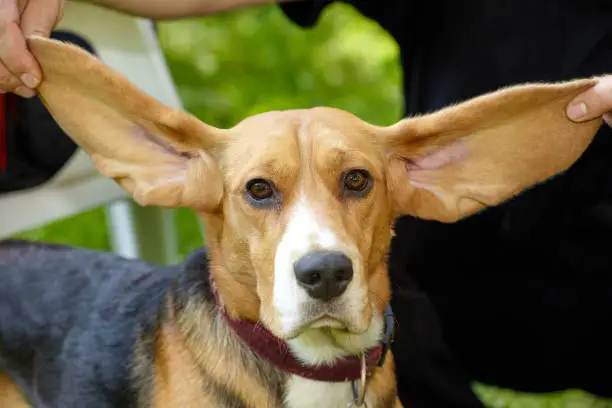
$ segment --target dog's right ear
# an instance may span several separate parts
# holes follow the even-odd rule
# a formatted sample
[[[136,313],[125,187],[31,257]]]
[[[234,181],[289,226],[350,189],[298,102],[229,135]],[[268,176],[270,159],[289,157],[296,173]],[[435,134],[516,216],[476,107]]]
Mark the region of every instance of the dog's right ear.
[[[43,38],[30,38],[29,46],[42,67],[44,78],[38,90],[40,97],[56,121],[70,137],[90,155],[101,174],[114,179],[140,204],[167,207],[188,207],[207,212],[214,211],[220,204],[223,194],[223,186],[214,157],[216,152],[224,144],[227,132],[207,125],[190,114],[165,106],[139,89],[126,78],[109,67],[92,55],[73,45]]]

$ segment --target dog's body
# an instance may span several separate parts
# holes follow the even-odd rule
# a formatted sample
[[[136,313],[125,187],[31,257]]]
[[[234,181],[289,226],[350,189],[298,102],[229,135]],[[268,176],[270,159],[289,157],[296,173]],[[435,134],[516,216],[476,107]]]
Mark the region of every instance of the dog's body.
[[[8,241],[0,244],[0,340],[0,369],[22,389],[31,405],[38,407],[196,407],[204,406],[235,407],[281,407],[286,396],[294,399],[292,406],[346,407],[352,396],[346,384],[318,384],[305,379],[293,378],[260,359],[234,337],[212,299],[205,250],[197,250],[181,264],[163,267],[92,250],[36,243]],[[376,386],[382,401],[373,406],[394,407],[395,395],[391,363],[376,374],[369,386]],[[0,402],[9,401],[7,389],[0,391]],[[206,353],[193,349],[191,342],[200,342]]]
[[[39,91],[51,114],[71,137],[90,154],[100,173],[117,181],[141,204],[193,208],[207,224],[208,256],[197,252],[179,267],[157,267],[96,252],[11,242],[0,248],[0,373],[0,396],[19,387],[39,407],[205,407],[335,408],[362,405],[362,390],[368,408],[399,408],[392,355],[386,353],[389,325],[384,322],[391,294],[386,261],[394,219],[404,214],[449,223],[499,203],[569,167],[588,146],[599,125],[599,120],[576,125],[565,118],[564,107],[572,98],[595,83],[592,79],[558,84],[527,85],[499,91],[424,117],[407,119],[387,128],[371,125],[346,112],[328,108],[263,113],[249,118],[229,130],[216,129],[185,113],[161,105],[87,53],[69,45],[37,38],[29,42],[46,75]]]

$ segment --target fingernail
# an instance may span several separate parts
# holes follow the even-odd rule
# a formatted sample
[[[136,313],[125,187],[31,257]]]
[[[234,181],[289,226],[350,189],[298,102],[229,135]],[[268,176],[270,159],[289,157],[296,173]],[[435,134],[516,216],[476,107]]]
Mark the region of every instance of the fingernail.
[[[39,85],[39,81],[37,77],[32,74],[28,73],[21,75],[21,81],[29,88],[35,88]]]
[[[44,38],[48,37],[39,32],[33,32],[25,35],[25,36],[27,39],[40,38]]]
[[[576,103],[572,104],[568,107],[567,114],[570,119],[575,120],[579,119],[587,115],[587,105],[583,102],[579,102],[581,103]]]
[[[34,96],[35,94],[35,92],[31,89],[22,86],[15,88],[15,93],[25,98],[30,98]]]

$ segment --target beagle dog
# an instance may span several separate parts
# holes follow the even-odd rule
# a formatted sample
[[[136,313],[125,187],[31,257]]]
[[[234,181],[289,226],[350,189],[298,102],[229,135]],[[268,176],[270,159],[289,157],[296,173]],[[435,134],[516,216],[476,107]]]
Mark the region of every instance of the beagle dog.
[[[4,408],[33,407],[286,408],[399,408],[391,344],[394,321],[389,305],[391,291],[386,262],[394,220],[403,214],[450,223],[497,204],[568,168],[586,149],[601,123],[597,120],[577,125],[564,117],[567,102],[596,83],[592,78],[553,84],[528,84],[502,89],[428,115],[404,119],[389,127],[375,126],[339,109],[323,108],[268,112],[250,117],[229,129],[217,129],[184,112],[162,105],[92,55],[76,46],[36,37],[29,44],[45,72],[38,93],[57,122],[90,156],[101,174],[115,180],[141,205],[191,208],[200,215],[207,227],[207,249],[194,252],[180,265],[158,266],[97,251],[48,244],[8,241],[0,245],[0,404]]]

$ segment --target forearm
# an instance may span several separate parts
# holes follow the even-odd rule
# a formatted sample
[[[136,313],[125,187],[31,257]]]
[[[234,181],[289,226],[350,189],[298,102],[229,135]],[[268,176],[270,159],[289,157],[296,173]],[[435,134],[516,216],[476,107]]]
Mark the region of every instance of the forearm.
[[[248,6],[279,2],[284,0],[74,0],[72,1],[88,2],[134,15],[159,20],[177,19],[180,18],[201,16]]]

